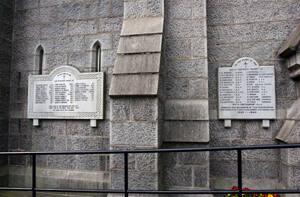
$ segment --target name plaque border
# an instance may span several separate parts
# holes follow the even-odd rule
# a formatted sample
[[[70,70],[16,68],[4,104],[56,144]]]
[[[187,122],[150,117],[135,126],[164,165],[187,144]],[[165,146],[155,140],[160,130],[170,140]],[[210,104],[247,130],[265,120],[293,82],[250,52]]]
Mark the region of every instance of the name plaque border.
[[[104,119],[104,107],[103,103],[104,99],[104,72],[96,72],[82,73],[76,68],[72,66],[68,65],[63,65],[57,68],[56,68],[47,75],[29,75],[28,80],[28,103],[27,118],[30,119],[67,119],[65,120],[72,119],[88,119],[93,120],[100,119]],[[37,81],[52,81],[56,75],[66,72],[73,74],[76,80],[96,79],[97,83],[95,87],[97,88],[96,95],[97,100],[96,105],[96,112],[33,112],[34,84]]]
[[[218,118],[222,120],[225,120],[225,125],[228,124],[228,127],[231,127],[231,123],[229,122],[231,119],[236,120],[267,120],[276,119],[276,106],[275,79],[275,70],[274,66],[259,66],[259,65],[255,59],[248,57],[244,57],[235,61],[232,65],[233,66],[227,66],[219,67],[218,70],[218,114]],[[220,93],[220,71],[226,69],[239,69],[257,68],[272,68],[274,75],[273,80],[274,80],[273,84],[274,84],[273,92],[272,90],[272,95],[275,101],[273,115],[269,117],[244,117],[233,117],[235,116],[227,117],[221,114]],[[247,62],[249,63],[242,66],[241,67],[239,63],[244,61],[249,61]]]

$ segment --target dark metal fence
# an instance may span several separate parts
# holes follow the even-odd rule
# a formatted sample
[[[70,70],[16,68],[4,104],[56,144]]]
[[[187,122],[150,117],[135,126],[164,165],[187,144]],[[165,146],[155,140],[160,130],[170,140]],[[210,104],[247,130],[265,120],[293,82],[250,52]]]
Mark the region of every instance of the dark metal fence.
[[[284,194],[293,194],[300,193],[300,189],[287,189],[277,190],[273,189],[267,190],[250,190],[246,191],[242,190],[243,186],[242,171],[242,151],[247,150],[277,149],[300,148],[300,144],[286,144],[282,145],[263,145],[245,146],[223,147],[197,148],[185,148],[167,149],[145,150],[139,150],[113,151],[76,151],[54,152],[0,152],[0,155],[12,156],[25,155],[31,156],[32,160],[32,188],[20,188],[4,187],[0,187],[0,191],[17,191],[32,192],[32,197],[36,197],[36,192],[61,192],[84,193],[115,193],[122,194],[126,197],[130,194],[239,194],[240,197],[243,194],[271,193]],[[222,190],[218,189],[210,190],[130,190],[128,186],[129,185],[128,156],[130,154],[148,154],[159,153],[192,152],[204,152],[207,151],[211,152],[222,151],[237,151],[237,163],[238,185],[239,189],[235,191],[229,190]],[[60,189],[38,188],[36,178],[36,157],[42,155],[97,155],[100,154],[105,154],[109,155],[116,154],[123,154],[124,158],[124,190],[118,190],[110,189],[106,190],[78,189]]]

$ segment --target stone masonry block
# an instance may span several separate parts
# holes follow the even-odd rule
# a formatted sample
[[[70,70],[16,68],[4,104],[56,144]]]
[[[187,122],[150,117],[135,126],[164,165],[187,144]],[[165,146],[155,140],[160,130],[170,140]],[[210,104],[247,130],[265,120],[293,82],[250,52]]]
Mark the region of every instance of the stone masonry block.
[[[165,34],[166,38],[173,38],[171,39],[178,38],[184,38],[201,37],[201,38],[206,36],[206,30],[207,32],[206,25],[206,20],[197,19],[187,20],[174,19],[167,25],[166,26]]]
[[[138,121],[157,121],[158,119],[158,99],[156,98],[132,98],[131,101],[131,120]]]
[[[168,100],[166,101],[165,110],[165,119],[168,120],[208,120],[208,101],[206,100]]]
[[[131,18],[148,17],[152,17],[163,16],[164,12],[164,5],[163,0],[139,0],[135,1],[125,1],[124,6],[124,18],[126,19]]]
[[[166,57],[170,58],[171,59],[186,59],[191,58],[192,54],[191,45],[191,39],[166,39],[165,42]]]
[[[208,73],[208,68],[207,61],[208,60],[200,58],[202,59],[181,60],[177,60],[171,61],[171,60],[166,62],[166,73],[168,76],[169,77],[207,77]]]
[[[88,20],[86,21],[79,21],[69,22],[68,25],[68,33],[69,35],[86,34],[95,34],[97,31],[97,21],[93,20]]]
[[[202,167],[195,166],[193,171],[194,175],[193,173],[194,179],[194,186],[197,187],[208,188],[209,186],[210,179],[209,174],[209,167],[207,166],[200,166]]]
[[[166,169],[165,176],[165,182],[168,188],[177,187],[175,186],[190,187],[192,186],[192,168],[189,166],[177,166],[179,167],[170,168]]]
[[[121,36],[142,35],[143,34],[152,34],[163,33],[163,26],[164,18],[162,17],[143,17],[145,18],[128,19],[123,21],[123,25],[121,33]]]
[[[158,91],[158,74],[145,74],[141,75],[114,75],[112,79],[112,83],[110,91],[109,95],[113,96],[132,95],[157,95]]]
[[[143,122],[139,121],[141,122],[121,122],[123,123],[114,122],[111,126],[111,133],[114,134],[110,136],[111,138],[111,145],[117,145],[138,146],[144,146],[157,147],[158,145],[158,139],[157,124],[153,122]]]
[[[161,54],[159,53],[153,53],[149,54],[141,54],[123,55],[119,55],[117,58],[114,68],[114,74],[118,74],[137,73],[158,73],[160,68],[160,64]]]
[[[191,152],[189,153],[187,152],[177,153],[177,163],[180,165],[199,165],[208,166],[209,164],[209,152]]]
[[[113,99],[111,103],[112,106],[111,107],[112,110],[111,115],[111,120],[114,121],[125,121],[130,119],[130,100],[126,98],[120,98],[118,99]]]
[[[189,98],[194,99],[208,99],[208,81],[207,79],[195,78],[197,79],[190,79],[189,82]]]
[[[120,54],[137,53],[156,52],[160,52],[161,51],[162,41],[162,35],[148,35],[146,36],[139,36],[125,37],[121,37],[118,49],[118,53]]]
[[[209,140],[209,125],[208,121],[168,121],[164,123],[164,141],[167,142],[208,142]]]
[[[184,1],[178,0],[174,0],[172,1],[167,1],[165,2],[166,6],[166,17],[168,22],[168,20],[177,19],[190,19],[192,15],[192,11],[193,3],[192,5],[193,0],[188,0]]]
[[[168,77],[165,83],[164,84],[164,93],[168,99],[179,99],[188,98],[189,94],[188,90],[189,84],[188,79],[186,78]]]

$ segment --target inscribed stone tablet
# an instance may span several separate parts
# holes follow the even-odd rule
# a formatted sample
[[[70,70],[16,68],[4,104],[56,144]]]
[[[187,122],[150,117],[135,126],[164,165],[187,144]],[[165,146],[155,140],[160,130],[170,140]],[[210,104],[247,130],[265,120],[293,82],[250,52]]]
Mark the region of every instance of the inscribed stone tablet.
[[[28,100],[28,118],[33,119],[103,119],[103,72],[85,73],[80,73],[76,68],[69,66],[62,66],[52,71],[49,75],[29,75]]]
[[[276,119],[275,87],[275,81],[274,66],[259,66],[255,60],[251,58],[246,57],[238,60],[234,63],[232,67],[219,67],[219,119]]]

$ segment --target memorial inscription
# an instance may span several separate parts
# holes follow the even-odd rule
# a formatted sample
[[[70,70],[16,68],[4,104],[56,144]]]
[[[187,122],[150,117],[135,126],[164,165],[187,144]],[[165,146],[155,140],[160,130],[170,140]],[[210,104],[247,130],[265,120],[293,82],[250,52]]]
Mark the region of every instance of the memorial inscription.
[[[259,66],[255,60],[251,58],[246,57],[238,60],[234,63],[232,67],[219,67],[219,118],[222,119],[271,119],[276,119],[275,86],[275,81],[274,66]]]
[[[49,75],[29,75],[28,102],[28,118],[33,119],[93,119],[91,120],[99,119],[103,119],[103,72],[87,73],[80,73],[76,68],[69,66],[62,66],[52,71]]]

